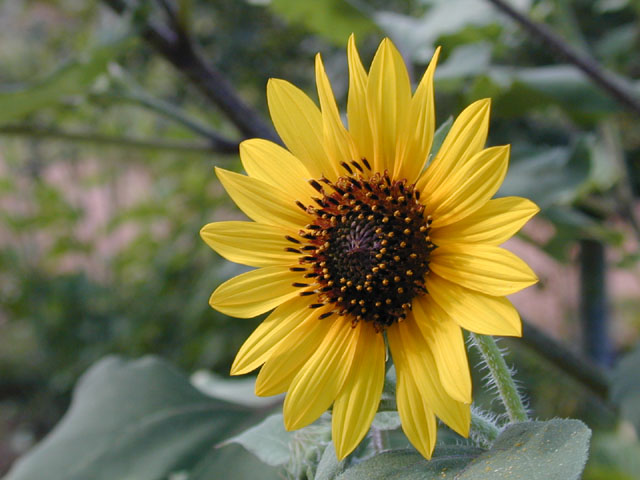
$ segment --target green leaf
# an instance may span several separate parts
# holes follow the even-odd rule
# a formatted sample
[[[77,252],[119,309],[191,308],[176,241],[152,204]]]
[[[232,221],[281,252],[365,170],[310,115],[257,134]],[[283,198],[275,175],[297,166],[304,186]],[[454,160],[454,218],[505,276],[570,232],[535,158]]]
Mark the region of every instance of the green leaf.
[[[337,475],[341,474],[350,463],[352,456],[349,456],[342,461],[338,461],[333,443],[330,443],[324,451],[318,464],[314,480],[333,480]]]
[[[338,45],[345,45],[350,34],[354,33],[357,37],[362,37],[371,32],[377,30],[375,23],[359,9],[347,0],[325,0],[320,2],[292,0],[271,0],[270,7],[289,21],[303,25]]]
[[[396,480],[409,480],[452,479],[474,458],[482,451],[474,447],[464,446],[444,446],[436,448],[434,458],[427,460],[414,450],[407,449],[384,452],[350,468],[336,478],[336,480],[386,480],[392,478]]]
[[[380,479],[409,480],[418,479],[425,480],[448,479],[470,480],[475,479],[506,479],[547,480],[553,478],[560,478],[564,480],[578,479],[586,461],[591,431],[579,420],[552,420],[547,422],[525,422],[510,425],[500,434],[490,450],[484,451],[476,447],[461,445],[438,445],[431,460],[427,460],[414,450],[395,450],[382,453],[348,469],[336,479],[343,480],[375,480]]]
[[[588,179],[591,165],[589,157],[581,147],[582,142],[578,142],[573,151],[563,147],[550,148],[519,155],[514,151],[514,159],[503,184],[499,191],[500,196],[516,195],[532,199],[536,203],[543,209],[555,204],[569,204],[579,195],[583,186]]]
[[[267,408],[277,405],[284,396],[258,397],[255,393],[255,377],[247,377],[230,379],[205,370],[198,370],[191,377],[191,381],[199,390],[208,395],[215,398],[244,406],[258,408]]]
[[[619,406],[622,417],[633,424],[639,435],[640,433],[640,344],[634,351],[626,355],[622,359],[616,366],[613,373],[611,391],[611,399]]]
[[[575,113],[600,115],[617,111],[619,105],[596,86],[580,71],[576,67],[569,65],[553,65],[540,67],[518,69],[494,67],[489,70],[489,74],[494,81],[507,87],[504,95],[496,99],[495,109],[502,115],[521,116],[523,111],[549,104],[560,104]]]
[[[190,470],[219,442],[232,432],[255,419],[250,409],[207,397],[192,386],[186,377],[162,360],[152,357],[131,361],[109,357],[97,363],[81,378],[76,387],[70,409],[52,432],[29,453],[17,461],[5,480],[30,480],[42,478],[49,480],[129,480],[155,480],[167,477],[173,472]]]
[[[512,424],[501,433],[491,449],[473,460],[456,479],[463,480],[486,479],[489,475],[491,479],[530,480],[547,480],[553,478],[567,480],[579,479],[587,459],[591,432],[588,427],[578,420],[566,419],[555,419],[547,422],[528,422]]]
[[[225,441],[223,445],[234,443],[241,445],[256,456],[263,462],[269,465],[276,466],[284,465],[289,461],[290,455],[290,444],[294,434],[285,430],[282,414],[275,414],[268,417],[259,424]]]
[[[438,67],[436,75],[438,81],[448,81],[463,77],[472,77],[484,73],[489,69],[491,57],[491,45],[487,42],[480,42],[461,46],[452,51],[450,56],[443,65]]]
[[[131,45],[132,40],[129,36],[98,46],[76,60],[70,61],[48,76],[26,86],[12,87],[0,87],[0,123],[14,122],[27,115],[57,104],[65,97],[87,93],[98,76],[106,71],[109,62]]]
[[[196,465],[193,470],[188,476],[188,480],[211,480],[221,478],[230,479],[249,479],[272,480],[281,480],[285,477],[283,469],[266,465],[256,457],[239,445],[228,445],[221,448],[212,449],[207,457]],[[180,476],[176,479],[180,480]]]

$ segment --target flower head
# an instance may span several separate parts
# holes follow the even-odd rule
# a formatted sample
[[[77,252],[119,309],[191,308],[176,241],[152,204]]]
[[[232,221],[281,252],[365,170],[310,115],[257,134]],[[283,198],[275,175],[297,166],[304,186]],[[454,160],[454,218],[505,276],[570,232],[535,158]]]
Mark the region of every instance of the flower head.
[[[405,64],[388,38],[381,43],[368,73],[363,68],[352,36],[348,45],[349,85],[347,112],[349,129],[344,127],[320,57],[316,56],[316,81],[321,109],[300,90],[284,80],[271,79],[266,87],[271,118],[287,149],[265,140],[253,139],[241,143],[240,156],[248,177],[217,168],[218,177],[234,201],[253,222],[217,222],[203,227],[202,238],[226,259],[258,268],[221,284],[212,295],[209,303],[224,314],[250,318],[276,308],[243,344],[232,366],[232,375],[247,373],[261,366],[256,385],[257,395],[287,393],[284,405],[285,427],[290,430],[310,424],[332,405],[332,437],[339,459],[350,453],[366,434],[379,405],[385,375],[386,339],[397,371],[397,404],[404,432],[415,447],[429,459],[436,440],[436,416],[460,434],[467,437],[470,423],[471,382],[462,329],[484,334],[521,335],[519,314],[505,297],[538,281],[524,261],[498,246],[513,235],[539,210],[531,201],[516,197],[491,199],[506,176],[509,146],[485,148],[490,106],[488,99],[475,102],[459,115],[434,158],[428,163],[435,126],[433,77],[439,51],[434,56],[413,96]]]

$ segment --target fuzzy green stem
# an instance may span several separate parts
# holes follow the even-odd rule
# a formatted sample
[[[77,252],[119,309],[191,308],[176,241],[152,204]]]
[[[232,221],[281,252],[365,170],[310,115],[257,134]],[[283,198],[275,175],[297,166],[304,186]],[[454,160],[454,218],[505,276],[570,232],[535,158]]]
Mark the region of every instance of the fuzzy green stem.
[[[471,418],[471,434],[473,439],[479,444],[485,447],[490,447],[493,443],[501,431],[486,414],[472,407]]]
[[[493,338],[488,336],[471,333],[471,337],[475,346],[480,352],[488,368],[499,395],[503,403],[510,422],[521,422],[529,420],[527,414],[510,372],[502,355]]]

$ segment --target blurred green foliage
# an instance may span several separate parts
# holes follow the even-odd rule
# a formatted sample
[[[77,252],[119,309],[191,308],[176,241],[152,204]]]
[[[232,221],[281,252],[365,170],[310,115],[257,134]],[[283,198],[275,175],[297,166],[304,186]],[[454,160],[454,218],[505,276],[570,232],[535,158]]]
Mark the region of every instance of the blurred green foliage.
[[[240,169],[236,156],[163,148],[162,139],[201,146],[202,137],[169,114],[140,103],[140,92],[231,138],[241,138],[233,124],[139,36],[142,21],[167,22],[159,2],[143,1],[120,18],[102,3],[77,0],[14,0],[0,3],[0,411],[0,464],[1,472],[20,446],[10,450],[8,444],[26,435],[26,444],[48,431],[67,405],[71,388],[81,372],[108,352],[136,356],[154,352],[189,371],[203,367],[226,374],[235,351],[258,321],[227,318],[210,309],[206,301],[215,285],[238,272],[199,241],[198,230],[209,221],[240,216],[216,182],[213,165]],[[512,166],[501,193],[531,197],[543,207],[540,217],[552,228],[548,239],[525,238],[560,262],[569,262],[571,247],[581,238],[595,238],[614,248],[621,264],[635,269],[638,256],[623,245],[638,241],[631,214],[640,191],[640,122],[574,68],[561,62],[544,46],[480,0],[325,0],[311,3],[285,0],[210,1],[178,1],[181,24],[196,39],[203,57],[225,74],[244,100],[266,116],[265,85],[269,77],[286,78],[314,96],[313,54],[321,51],[341,106],[346,102],[347,72],[344,49],[348,34],[354,30],[366,65],[382,35],[389,35],[413,64],[412,79],[417,82],[436,45],[442,45],[443,53],[436,76],[437,118],[440,123],[472,101],[487,96],[494,98],[489,144],[512,143]],[[638,96],[640,88],[640,3],[634,0],[520,0],[513,3],[560,34],[568,44],[595,57]],[[570,390],[561,402],[533,360],[523,362],[534,404],[548,416],[570,415],[581,410]],[[105,147],[92,143],[96,135],[145,140],[138,148]],[[588,478],[602,478],[613,455],[603,449]],[[81,133],[76,142],[55,140],[60,131]],[[55,130],[48,139],[29,133],[29,129]]]

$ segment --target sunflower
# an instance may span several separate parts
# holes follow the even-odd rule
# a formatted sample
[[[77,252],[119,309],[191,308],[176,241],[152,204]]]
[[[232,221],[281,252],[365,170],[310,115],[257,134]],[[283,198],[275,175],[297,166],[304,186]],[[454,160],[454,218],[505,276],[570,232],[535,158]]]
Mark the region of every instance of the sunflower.
[[[320,108],[295,86],[283,80],[271,79],[267,86],[268,107],[276,129],[287,149],[263,139],[250,139],[240,144],[240,157],[247,176],[216,168],[220,181],[235,203],[254,222],[232,221],[207,224],[200,233],[205,242],[228,260],[257,268],[220,284],[209,299],[212,307],[225,314],[248,319],[274,309],[242,345],[231,368],[231,375],[245,374],[262,366],[256,381],[256,394],[264,396],[287,392],[283,407],[285,427],[290,431],[309,425],[332,405],[332,437],[339,460],[351,453],[368,431],[381,399],[388,345],[397,373],[397,406],[403,430],[416,449],[429,459],[436,441],[436,416],[463,437],[469,434],[472,387],[462,328],[479,334],[519,336],[522,329],[518,312],[505,297],[537,282],[536,276],[520,258],[498,246],[513,235],[539,210],[531,201],[519,197],[492,198],[506,175],[510,146],[485,147],[491,105],[487,98],[471,104],[457,118],[435,156],[429,161],[435,126],[433,81],[438,49],[413,95],[403,59],[390,40],[382,40],[367,74],[351,37],[348,44],[349,87],[347,108],[348,130],[343,123],[320,56],[316,57],[316,79]]]

